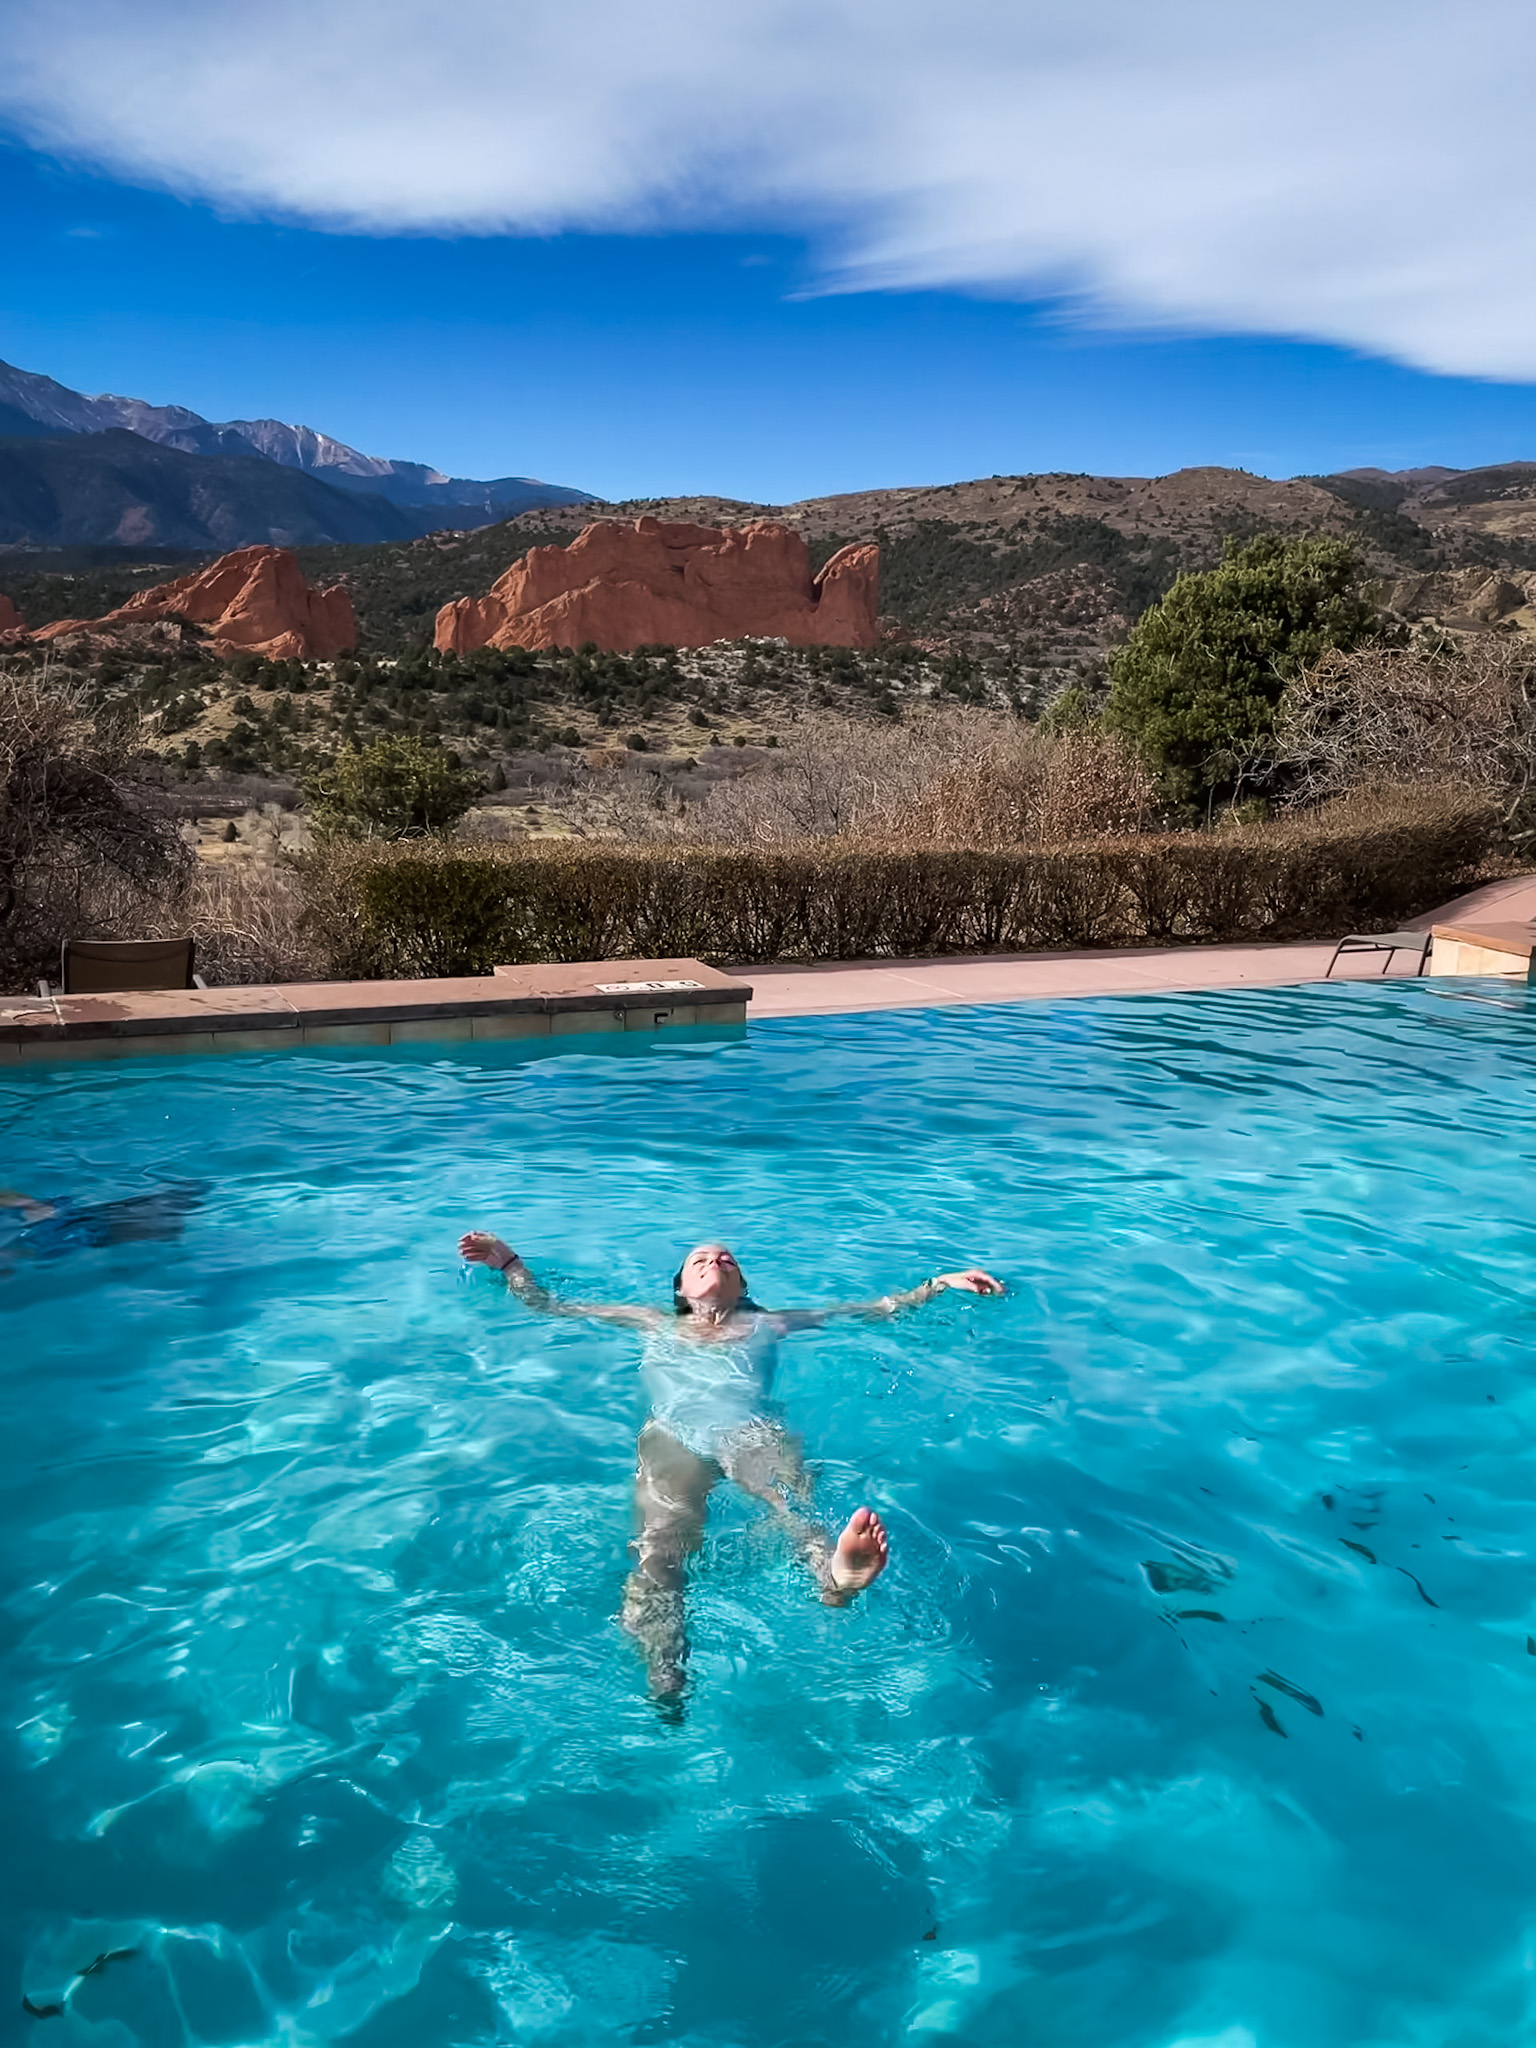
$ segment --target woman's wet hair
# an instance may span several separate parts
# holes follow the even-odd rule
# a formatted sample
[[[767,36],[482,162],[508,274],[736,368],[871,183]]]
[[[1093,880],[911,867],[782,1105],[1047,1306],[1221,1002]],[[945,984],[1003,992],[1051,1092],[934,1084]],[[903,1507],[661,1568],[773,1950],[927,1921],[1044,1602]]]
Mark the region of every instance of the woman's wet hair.
[[[691,1315],[694,1305],[682,1292],[683,1268],[680,1266],[673,1278],[674,1313],[679,1316]],[[762,1313],[761,1305],[757,1304],[746,1290],[743,1274],[743,1292],[735,1307]]]

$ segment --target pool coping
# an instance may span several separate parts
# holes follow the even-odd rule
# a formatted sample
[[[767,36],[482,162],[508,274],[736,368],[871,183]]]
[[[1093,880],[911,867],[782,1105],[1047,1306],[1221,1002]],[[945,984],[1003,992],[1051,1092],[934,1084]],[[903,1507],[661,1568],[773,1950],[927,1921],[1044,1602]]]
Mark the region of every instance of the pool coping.
[[[1446,974],[1488,976],[1536,982],[1536,922],[1473,917],[1435,924],[1432,929],[1434,971]]]
[[[753,989],[748,982],[690,958],[496,968],[491,975],[388,982],[275,984],[167,991],[0,999],[0,1064],[155,1054],[284,1050],[293,1047],[516,1040],[665,1031],[684,1026],[742,1026]]]

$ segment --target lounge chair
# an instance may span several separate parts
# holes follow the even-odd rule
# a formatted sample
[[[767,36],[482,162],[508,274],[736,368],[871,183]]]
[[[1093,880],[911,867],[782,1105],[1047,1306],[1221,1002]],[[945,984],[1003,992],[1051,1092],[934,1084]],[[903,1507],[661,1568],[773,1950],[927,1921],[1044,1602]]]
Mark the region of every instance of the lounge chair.
[[[52,989],[46,979],[38,984],[42,996],[156,991],[207,987],[205,980],[193,971],[194,943],[189,937],[165,940],[65,940],[62,945],[58,986]]]
[[[1385,954],[1382,966],[1383,977],[1389,971],[1395,951],[1401,950],[1418,955],[1417,975],[1424,975],[1432,941],[1430,930],[1349,935],[1339,941],[1330,962],[1325,978],[1330,976],[1341,954],[1360,952],[1381,952]]]

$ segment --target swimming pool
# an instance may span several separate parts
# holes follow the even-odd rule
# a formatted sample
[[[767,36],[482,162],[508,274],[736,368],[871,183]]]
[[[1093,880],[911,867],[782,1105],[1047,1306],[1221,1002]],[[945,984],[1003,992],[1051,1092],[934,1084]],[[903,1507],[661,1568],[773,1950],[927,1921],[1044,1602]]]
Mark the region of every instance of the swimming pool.
[[[1317,2048],[1526,2042],[1536,2013],[1536,1576],[1531,1569],[1536,1008],[1524,992],[1360,985],[754,1024],[746,1040],[520,1058],[490,1047],[27,1070],[0,1080],[1,1180],[84,1206],[154,1194],[123,1230],[68,1216],[0,1249],[4,1469],[1,1691],[9,1870],[0,1988],[62,2015],[19,2022],[41,2043],[669,2043],[791,2048],[869,2041]],[[820,1607],[772,1531],[722,1493],[694,1576],[692,1686],[679,1719],[650,1704],[634,1647],[616,1627],[640,1393],[631,1335],[532,1316],[456,1265],[454,1239],[474,1223],[501,1229],[544,1277],[591,1294],[658,1300],[689,1242],[723,1235],[769,1303],[862,1297],[974,1259],[1010,1281],[1005,1302],[948,1296],[891,1326],[838,1326],[787,1345],[777,1391],[818,1464],[826,1512],[873,1503],[892,1530],[892,1570],[851,1610]]]

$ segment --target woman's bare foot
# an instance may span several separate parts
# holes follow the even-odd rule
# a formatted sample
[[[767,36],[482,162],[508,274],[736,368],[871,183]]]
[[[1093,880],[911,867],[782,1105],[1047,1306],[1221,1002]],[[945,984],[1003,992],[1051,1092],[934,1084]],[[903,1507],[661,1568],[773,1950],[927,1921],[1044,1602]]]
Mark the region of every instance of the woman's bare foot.
[[[827,1565],[829,1583],[823,1596],[828,1604],[841,1605],[866,1588],[883,1572],[888,1562],[888,1536],[883,1524],[873,1511],[861,1507],[854,1512],[840,1535]]]

